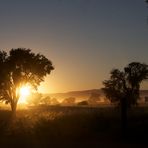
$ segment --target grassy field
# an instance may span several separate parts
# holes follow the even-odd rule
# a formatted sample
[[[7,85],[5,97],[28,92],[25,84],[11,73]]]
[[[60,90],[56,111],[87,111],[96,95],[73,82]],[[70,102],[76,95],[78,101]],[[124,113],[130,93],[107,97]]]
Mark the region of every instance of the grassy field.
[[[19,147],[24,148],[28,148],[32,147],[37,148],[44,148],[48,147],[55,148],[57,147],[62,148],[66,148],[83,147],[87,148],[91,147],[95,148],[102,147],[121,147],[132,147],[136,148],[141,147],[148,147],[147,137],[148,137],[148,107],[137,107],[129,111],[128,116],[128,126],[127,130],[126,137],[122,136],[121,128],[120,111],[118,108],[110,107],[77,107],[43,106],[39,106],[37,107],[30,107],[29,109],[19,110],[17,112],[17,116],[15,120],[11,121],[11,111],[7,110],[0,109],[0,148]]]

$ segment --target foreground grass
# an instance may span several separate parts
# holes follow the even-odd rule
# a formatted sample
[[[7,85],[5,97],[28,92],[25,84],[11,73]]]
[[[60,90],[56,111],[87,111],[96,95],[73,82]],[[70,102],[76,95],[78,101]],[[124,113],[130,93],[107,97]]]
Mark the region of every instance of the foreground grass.
[[[18,110],[16,119],[13,122],[11,119],[11,112],[7,110],[0,110],[0,147],[22,147],[20,148],[37,147],[35,148],[58,147],[64,148],[69,147],[69,148],[78,147],[113,147],[138,147],[147,147],[148,145],[147,141],[148,127],[148,108],[144,107],[135,108],[129,111],[128,120],[128,130],[126,137],[122,137],[121,129],[120,112],[118,108],[108,107],[98,108],[86,107],[88,108],[78,107],[59,107],[43,106],[38,107],[34,107],[27,110]]]

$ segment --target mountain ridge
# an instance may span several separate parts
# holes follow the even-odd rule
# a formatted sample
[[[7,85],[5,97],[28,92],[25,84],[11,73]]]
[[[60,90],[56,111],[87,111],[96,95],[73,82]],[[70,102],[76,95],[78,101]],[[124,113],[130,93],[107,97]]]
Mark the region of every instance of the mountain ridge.
[[[72,91],[61,93],[53,93],[45,94],[51,97],[52,98],[56,98],[62,100],[69,97],[73,97],[79,100],[85,100],[89,98],[92,93],[101,94],[99,95],[104,96],[104,94],[102,90],[100,89],[87,89],[89,90],[84,90]],[[148,90],[140,90],[140,96],[148,96]]]

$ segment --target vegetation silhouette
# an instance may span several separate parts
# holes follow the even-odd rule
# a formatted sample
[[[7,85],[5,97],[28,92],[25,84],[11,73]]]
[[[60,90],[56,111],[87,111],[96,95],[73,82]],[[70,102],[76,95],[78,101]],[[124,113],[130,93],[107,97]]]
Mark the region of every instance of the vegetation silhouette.
[[[20,96],[19,89],[20,88],[24,85],[30,83],[33,88],[37,89],[37,86],[40,85],[41,82],[44,81],[44,77],[51,72],[54,68],[51,61],[46,58],[45,56],[38,53],[38,54],[31,52],[31,49],[22,48],[19,48],[15,49],[11,49],[8,55],[5,51],[0,51],[0,65],[1,69],[0,74],[0,99],[1,101],[5,101],[5,103],[10,103],[13,115],[15,115],[18,101]]]
[[[35,92],[37,93],[32,93],[28,98],[27,96],[27,100],[26,100],[29,105],[35,105],[36,106],[42,103],[42,101],[43,95],[41,93]]]
[[[97,93],[93,92],[92,94],[91,92],[89,99],[88,97],[88,102],[90,105],[94,105],[99,104],[97,103],[101,100],[101,96],[100,93]]]
[[[54,98],[50,99],[50,105],[59,105],[60,103],[57,98]]]
[[[62,102],[63,105],[75,105],[76,98],[72,97],[67,97],[69,98],[65,98]]]
[[[76,104],[82,106],[80,105],[84,106],[82,105],[88,105],[88,101],[81,101]]]
[[[101,89],[104,91],[104,92],[106,96],[111,102],[115,102],[119,103],[121,108],[121,112],[122,128],[124,132],[126,131],[127,121],[127,109],[131,107],[133,105],[137,105],[137,100],[141,97],[139,96],[140,86],[141,82],[147,79],[148,79],[148,65],[137,62],[133,62],[129,64],[124,68],[124,71],[120,71],[119,69],[113,69],[110,74],[111,74],[110,79],[108,80],[103,81],[103,83],[105,87]]]

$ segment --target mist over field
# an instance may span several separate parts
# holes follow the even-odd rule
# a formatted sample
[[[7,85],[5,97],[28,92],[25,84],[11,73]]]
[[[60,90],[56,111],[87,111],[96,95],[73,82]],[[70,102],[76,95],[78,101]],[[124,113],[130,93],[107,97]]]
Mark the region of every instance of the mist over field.
[[[56,98],[60,101],[64,100],[66,98],[72,97],[76,98],[76,102],[87,100],[89,99],[92,94],[98,94],[100,98],[105,99],[105,95],[101,89],[93,89],[89,90],[75,91],[74,91],[63,93],[55,93],[49,94],[51,93],[47,94],[43,94],[46,96],[50,96],[52,98]],[[144,101],[144,99],[147,95],[148,97],[148,90],[141,90],[140,93],[141,101]]]

